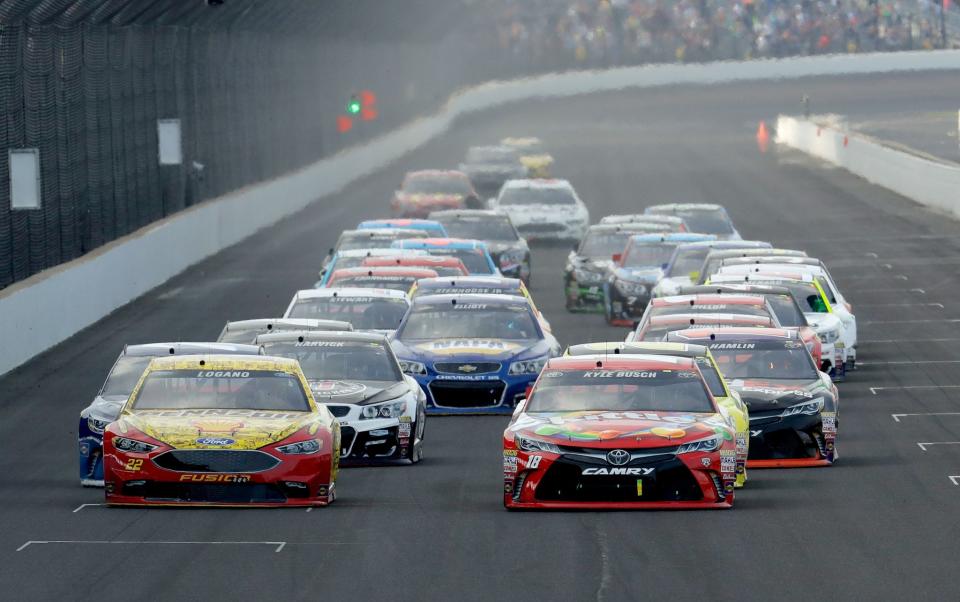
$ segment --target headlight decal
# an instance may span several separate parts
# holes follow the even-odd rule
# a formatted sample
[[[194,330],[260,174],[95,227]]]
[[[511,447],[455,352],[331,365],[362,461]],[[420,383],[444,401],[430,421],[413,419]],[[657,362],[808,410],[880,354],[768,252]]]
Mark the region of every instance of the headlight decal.
[[[535,375],[540,373],[546,363],[546,358],[538,358],[540,359],[512,362],[508,370],[508,375],[512,376],[523,375],[527,375],[531,374]]]
[[[302,441],[277,447],[277,451],[287,455],[307,455],[316,453],[320,451],[322,447],[322,441],[318,439],[312,439],[310,440]]]
[[[384,403],[364,406],[361,411],[361,419],[382,419],[399,418],[406,410],[406,402],[402,401],[393,401]]]
[[[413,376],[422,375],[426,375],[427,373],[426,367],[424,363],[410,360],[398,360],[402,372]]]
[[[825,403],[824,397],[819,397],[808,401],[796,404],[787,408],[781,415],[782,417],[786,417],[798,415],[808,415],[812,416],[818,414],[823,410]]]
[[[125,437],[113,437],[113,446],[120,451],[136,453],[148,453],[158,448],[158,446],[138,440]]]
[[[714,436],[692,442],[681,444],[678,448],[677,455],[696,452],[709,452],[716,451],[721,445],[721,438],[718,436]]]

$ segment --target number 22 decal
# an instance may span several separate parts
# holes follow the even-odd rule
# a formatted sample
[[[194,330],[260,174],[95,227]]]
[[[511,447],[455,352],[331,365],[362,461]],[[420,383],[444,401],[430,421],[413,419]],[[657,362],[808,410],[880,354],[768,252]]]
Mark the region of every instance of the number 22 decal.
[[[530,456],[527,462],[527,468],[533,470],[537,469],[543,457],[538,455],[534,455]]]
[[[125,468],[127,470],[136,472],[140,470],[143,463],[143,459],[137,459],[131,458],[133,459],[128,459]]]

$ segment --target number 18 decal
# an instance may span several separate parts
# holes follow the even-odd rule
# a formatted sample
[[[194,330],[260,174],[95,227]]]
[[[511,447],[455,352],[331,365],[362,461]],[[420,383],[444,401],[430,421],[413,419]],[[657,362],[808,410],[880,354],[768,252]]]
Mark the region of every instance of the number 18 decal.
[[[527,468],[533,470],[537,469],[543,457],[538,455],[534,455],[530,456],[527,462]]]

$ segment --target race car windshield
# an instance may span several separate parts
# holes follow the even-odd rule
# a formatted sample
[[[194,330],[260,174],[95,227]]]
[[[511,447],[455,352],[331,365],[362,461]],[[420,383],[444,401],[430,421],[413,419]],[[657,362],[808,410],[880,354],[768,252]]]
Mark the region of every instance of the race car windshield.
[[[406,312],[408,305],[403,299],[388,299],[372,297],[330,297],[328,298],[309,299],[298,301],[291,309],[289,317],[296,318],[328,319],[345,321],[352,324],[355,330],[396,330]]]
[[[461,339],[531,340],[540,338],[540,333],[528,308],[515,306],[499,306],[488,304],[463,303],[455,305],[438,305],[434,304],[413,308],[404,326],[397,334],[399,340]]]
[[[739,304],[705,304],[691,305],[688,303],[678,304],[672,305],[652,307],[649,316],[654,317],[668,315],[699,313],[723,313],[752,316],[765,317],[770,317],[770,314],[766,308],[762,306]]]
[[[709,247],[697,248],[693,248],[679,249],[667,276],[672,277],[687,277],[693,272],[698,271],[703,262],[710,250]]]
[[[794,340],[784,341],[731,342],[716,342],[709,345],[712,352],[722,373],[727,380],[748,378],[759,379],[780,379],[813,380],[818,379],[818,373],[809,352],[802,342]]]
[[[733,227],[725,213],[719,210],[699,210],[695,211],[677,211],[676,215],[684,219],[690,232],[724,235],[733,233]]]
[[[266,355],[285,357],[298,360],[307,379],[312,381],[317,380],[333,381],[337,380],[399,382],[402,377],[396,362],[388,351],[382,344],[373,342],[311,341],[302,342],[284,342],[268,343],[263,346]]]
[[[492,275],[493,271],[486,259],[484,252],[480,249],[433,248],[427,250],[431,255],[446,256],[451,256],[459,258],[468,270],[469,274],[478,275]]]
[[[714,398],[728,396],[723,384],[721,375],[708,357],[702,356],[698,356],[695,360],[701,372],[705,382]]]
[[[773,281],[769,282],[757,281],[751,281],[758,284],[770,284],[783,287],[789,289],[803,313],[828,313],[827,306],[816,286],[809,282],[795,281]]]
[[[571,190],[562,188],[505,188],[497,204],[515,206],[544,205],[576,205],[576,200]]]
[[[265,370],[198,370],[164,370],[151,372],[145,379],[132,405],[134,410],[225,409],[238,409],[305,412],[311,409],[300,381],[295,375],[281,371]]]
[[[349,287],[362,288],[370,288],[394,290],[405,292],[409,290],[418,277],[411,276],[378,276],[360,275],[358,276],[351,276],[341,277],[331,281],[327,287],[332,288]]]
[[[631,245],[623,262],[623,267],[660,267],[668,262],[676,246],[675,243],[656,242],[658,243],[643,243]]]
[[[397,234],[380,234],[372,235],[368,233],[358,232],[344,233],[341,237],[337,249],[341,251],[360,249],[369,249],[390,248],[393,242],[398,239],[421,238],[425,238],[430,235],[427,231],[419,230],[398,230]]]
[[[466,163],[471,164],[502,164],[506,165],[519,163],[519,154],[511,149],[503,148],[472,148],[468,150],[466,158]]]
[[[700,374],[694,370],[609,370],[600,368],[588,370],[547,370],[543,372],[526,408],[526,412],[627,411],[681,412],[690,413],[714,413],[715,409]]]
[[[409,194],[444,195],[455,195],[466,196],[472,193],[467,181],[457,178],[413,178],[408,180],[403,187],[403,191]]]
[[[518,240],[518,235],[507,217],[489,217],[467,218],[460,217],[441,221],[451,237],[469,239],[489,241],[505,241],[512,242]]]
[[[608,259],[614,254],[622,253],[627,244],[629,237],[634,233],[628,232],[589,232],[580,247],[579,254],[583,257]]]
[[[804,316],[794,299],[789,295],[765,295],[768,301],[772,307],[780,325],[786,328],[797,328],[808,325]]]
[[[123,356],[117,362],[110,373],[101,393],[104,396],[129,396],[152,358],[148,356]]]
[[[238,329],[231,329],[226,332],[219,338],[218,342],[228,343],[251,344],[261,332],[265,332],[265,329],[253,328]]]

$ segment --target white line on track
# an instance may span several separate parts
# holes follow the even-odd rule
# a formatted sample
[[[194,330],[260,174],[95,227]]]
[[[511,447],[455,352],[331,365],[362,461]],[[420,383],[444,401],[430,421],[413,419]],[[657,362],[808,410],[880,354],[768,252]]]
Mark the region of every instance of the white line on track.
[[[908,276],[902,274],[894,275],[894,279],[905,281],[909,280]]]
[[[870,387],[869,389],[873,395],[877,395],[877,393],[881,391],[896,390],[931,389],[953,389],[960,388],[960,385],[915,385],[913,386],[888,386]]]
[[[960,485],[960,483],[958,483],[958,479],[960,479],[960,475],[953,475],[955,476],[950,476],[948,477],[952,483],[956,486]]]
[[[79,512],[85,508],[90,507],[97,507],[106,506],[106,503],[85,503],[87,504],[82,504],[73,510],[72,513],[76,513]]]
[[[277,553],[283,550],[287,542],[281,541],[142,541],[120,540],[30,540],[21,545],[16,551],[19,552],[32,545],[63,544],[92,545],[186,545],[265,545],[274,547]]]
[[[903,413],[891,414],[892,418],[897,422],[901,422],[900,418],[907,417],[914,417],[937,416],[960,416],[960,412],[932,412],[928,413]]]
[[[944,305],[940,303],[865,303],[858,303],[855,307],[859,309],[863,307],[872,308],[887,308],[910,307],[936,307],[940,309],[944,309]]]
[[[857,345],[872,344],[877,344],[926,343],[951,342],[956,342],[960,341],[960,338],[933,338],[929,339],[897,339],[875,340],[859,340]]]
[[[949,442],[918,442],[917,444],[921,449],[921,450],[925,452],[927,451],[927,447],[937,445],[960,445],[960,441],[951,441]]]

